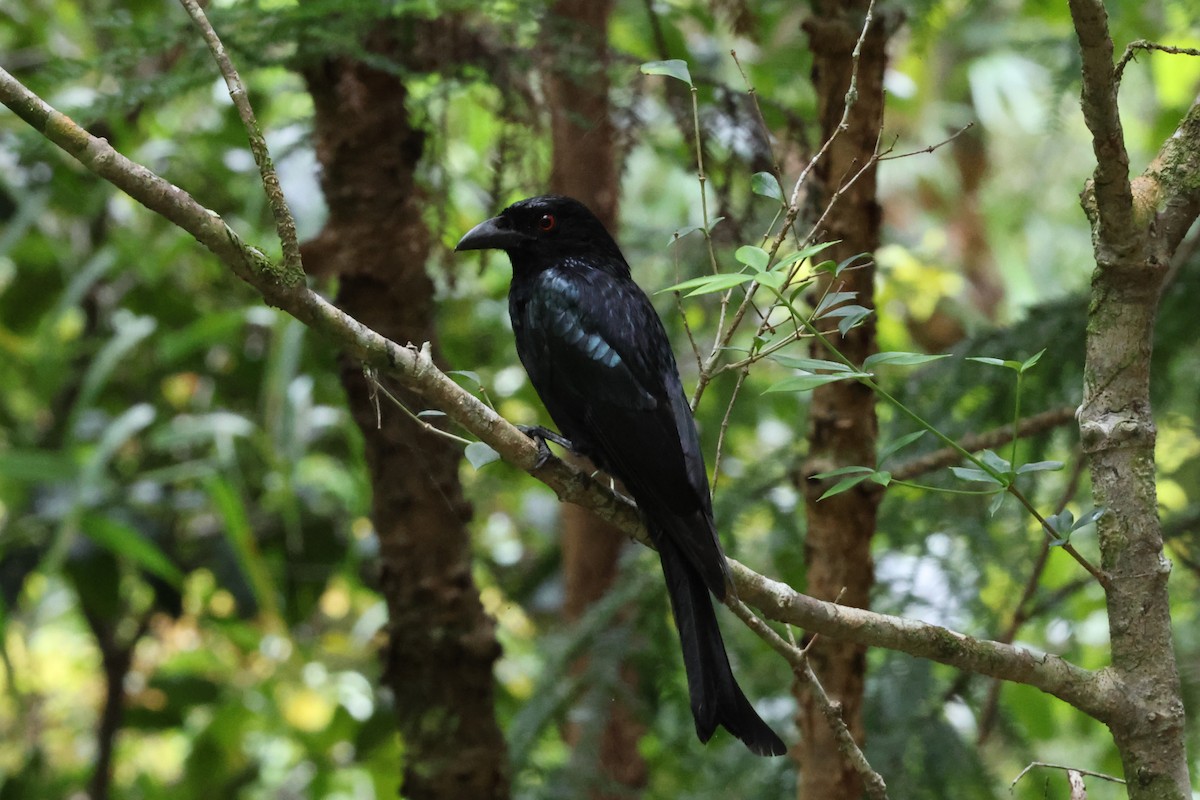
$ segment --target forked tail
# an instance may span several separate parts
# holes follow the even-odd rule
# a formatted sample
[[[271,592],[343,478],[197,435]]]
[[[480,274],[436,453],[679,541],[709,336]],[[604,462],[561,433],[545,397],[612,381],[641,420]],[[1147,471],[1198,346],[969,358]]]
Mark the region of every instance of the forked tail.
[[[709,591],[699,573],[685,558],[668,536],[656,536],[656,540],[677,628],[679,632],[692,709],[698,738],[703,742],[708,742],[718,725],[723,726],[753,752],[763,756],[783,755],[787,747],[774,731],[761,719],[736,682],[726,653]]]

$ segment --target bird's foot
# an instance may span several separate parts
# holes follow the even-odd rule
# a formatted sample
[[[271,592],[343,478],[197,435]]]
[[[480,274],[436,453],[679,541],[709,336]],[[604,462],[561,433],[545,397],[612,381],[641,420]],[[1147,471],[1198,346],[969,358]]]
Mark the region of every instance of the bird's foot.
[[[541,468],[553,455],[548,446],[547,441],[553,442],[569,450],[573,449],[572,444],[569,440],[557,433],[539,425],[531,426],[517,425],[517,429],[536,442],[538,449],[538,456],[534,468]]]
[[[589,474],[593,480],[600,480],[600,478],[604,478],[608,482],[610,490],[615,493],[618,491],[613,477],[602,470],[598,469]]]

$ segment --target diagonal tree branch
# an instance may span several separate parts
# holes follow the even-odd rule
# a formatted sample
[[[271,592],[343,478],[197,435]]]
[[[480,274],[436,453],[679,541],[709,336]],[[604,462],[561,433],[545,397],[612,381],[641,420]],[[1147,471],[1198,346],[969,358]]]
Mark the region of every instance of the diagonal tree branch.
[[[936,625],[824,601],[797,592],[789,586],[753,572],[735,560],[730,559],[732,574],[742,600],[760,609],[768,618],[802,627],[807,631],[871,646],[887,648],[988,676],[1029,685],[1056,696],[1097,719],[1103,721],[1123,707],[1121,686],[1107,670],[1093,671],[1082,668],[1054,655],[1038,654],[1024,648],[987,640],[981,640]]]

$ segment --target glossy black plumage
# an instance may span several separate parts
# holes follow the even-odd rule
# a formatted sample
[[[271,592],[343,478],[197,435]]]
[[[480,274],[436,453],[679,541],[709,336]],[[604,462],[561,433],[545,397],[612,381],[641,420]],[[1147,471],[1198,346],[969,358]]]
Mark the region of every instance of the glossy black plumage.
[[[620,480],[635,500],[659,553],[681,642],[697,735],[706,742],[720,724],[760,756],[785,753],[784,743],[759,717],[733,678],[709,592],[724,600],[728,584],[727,564],[715,529],[704,461],[694,423],[664,327],[645,293],[633,282],[627,262],[602,224],[582,203],[562,196],[541,196],[518,202],[468,232],[455,249],[503,249],[514,265],[509,305],[518,354],[551,417],[574,449]]]

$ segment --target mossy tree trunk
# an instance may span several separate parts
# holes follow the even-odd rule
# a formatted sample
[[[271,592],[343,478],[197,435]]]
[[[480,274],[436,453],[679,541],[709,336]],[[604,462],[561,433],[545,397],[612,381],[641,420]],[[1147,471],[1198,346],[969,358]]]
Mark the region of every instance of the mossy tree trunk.
[[[474,581],[468,523],[471,512],[458,483],[461,448],[421,429],[399,410],[384,403],[379,427],[372,395],[356,359],[344,360],[342,379],[355,420],[363,434],[373,493],[373,520],[380,542],[381,586],[389,610],[388,643],[383,655],[385,681],[393,693],[404,753],[402,794],[412,800],[504,799],[509,795],[507,749],[494,715],[493,665],[500,653],[492,620],[484,613]],[[407,90],[401,78],[347,57],[324,59],[304,72],[315,105],[315,144],[330,216],[320,235],[305,246],[305,260],[311,274],[338,276],[338,306],[364,324],[398,342],[432,343],[437,356],[433,283],[425,271],[431,236],[422,217],[422,196],[414,174],[423,149],[423,134],[412,126],[405,105]],[[390,32],[372,35],[367,47],[384,57],[402,64],[406,53]],[[420,396],[402,387],[393,391],[412,410],[426,407]]]

